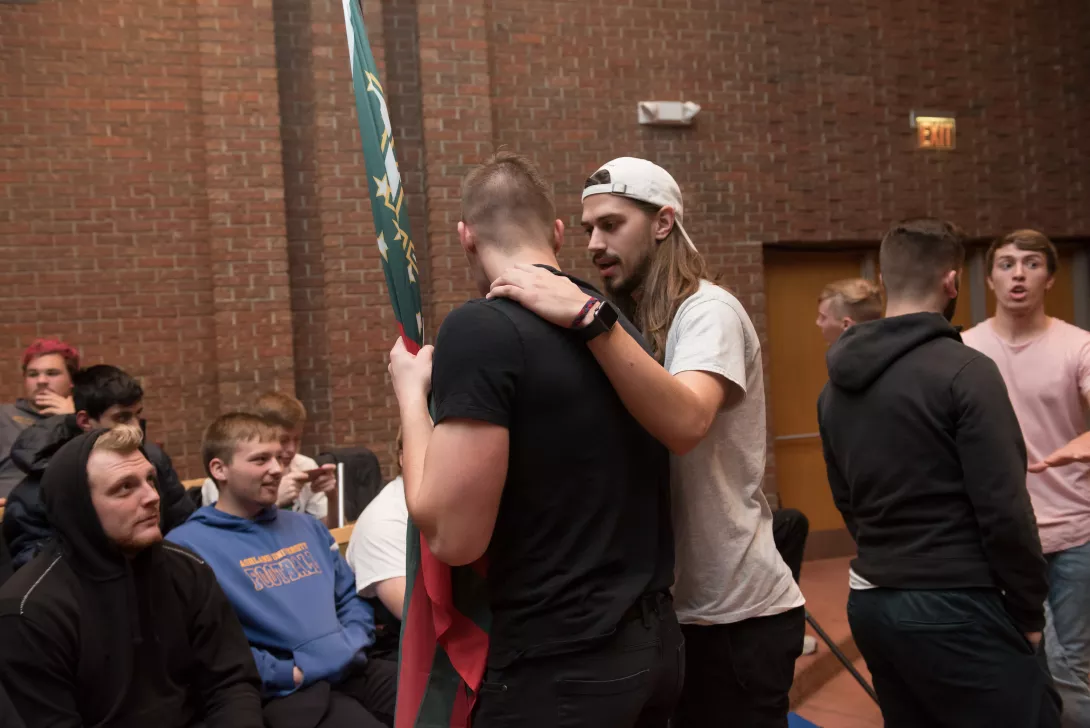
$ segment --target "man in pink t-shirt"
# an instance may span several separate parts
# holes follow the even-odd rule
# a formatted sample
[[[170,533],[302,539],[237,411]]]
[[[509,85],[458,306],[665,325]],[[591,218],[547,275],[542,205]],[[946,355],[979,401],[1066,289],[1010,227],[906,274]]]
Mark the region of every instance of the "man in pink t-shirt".
[[[991,357],[999,366],[1022,430],[1030,463],[1038,463],[1086,432],[1090,398],[1090,332],[1046,315],[1044,298],[1054,283],[1057,266],[1057,250],[1043,233],[1020,229],[994,242],[987,253],[988,283],[997,297],[996,315],[963,334],[964,343]],[[1063,701],[1063,726],[1090,726],[1090,462],[1078,462],[1041,469],[1027,475],[1027,484],[1037,520],[1042,546],[1048,560],[1050,589],[1046,607],[1045,649],[1051,671]]]

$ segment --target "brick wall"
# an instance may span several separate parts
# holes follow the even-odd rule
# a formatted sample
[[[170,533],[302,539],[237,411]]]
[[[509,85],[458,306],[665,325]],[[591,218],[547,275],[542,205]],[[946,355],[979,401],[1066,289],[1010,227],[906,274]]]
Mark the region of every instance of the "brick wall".
[[[363,0],[365,18],[386,89],[419,257],[429,332],[473,290],[455,234],[460,178],[468,166],[500,146],[532,155],[555,184],[561,215],[570,229],[562,264],[590,276],[577,220],[582,179],[599,163],[626,153],[654,158],[676,174],[686,197],[687,227],[725,284],[738,293],[764,335],[762,242],[875,239],[893,217],[922,213],[949,216],[978,236],[1027,223],[1058,235],[1090,235],[1090,101],[1090,19],[1082,0],[987,0],[981,3],[803,0],[661,3],[646,0],[533,2],[506,0]],[[189,473],[196,469],[200,428],[214,415],[272,386],[299,393],[313,415],[307,445],[368,444],[389,463],[396,424],[383,361],[393,331],[367,203],[340,3],[336,0],[77,0],[0,6],[0,363],[0,389],[13,397],[20,389],[16,365],[19,349],[37,335],[61,335],[79,345],[90,361],[112,360],[145,380],[152,431]],[[946,109],[958,114],[958,151],[948,154],[916,152],[908,119],[911,109]],[[635,103],[645,99],[692,100],[703,105],[695,127],[685,130],[644,129],[635,123]]]

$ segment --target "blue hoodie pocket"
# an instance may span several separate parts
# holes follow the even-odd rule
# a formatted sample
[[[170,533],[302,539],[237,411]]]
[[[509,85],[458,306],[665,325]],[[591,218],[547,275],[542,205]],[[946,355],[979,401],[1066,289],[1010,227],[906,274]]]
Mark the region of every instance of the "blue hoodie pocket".
[[[303,643],[293,650],[294,662],[304,674],[304,685],[309,685],[320,680],[328,680],[336,683],[346,667],[350,665],[364,646],[362,642],[350,639],[345,630],[341,629]]]

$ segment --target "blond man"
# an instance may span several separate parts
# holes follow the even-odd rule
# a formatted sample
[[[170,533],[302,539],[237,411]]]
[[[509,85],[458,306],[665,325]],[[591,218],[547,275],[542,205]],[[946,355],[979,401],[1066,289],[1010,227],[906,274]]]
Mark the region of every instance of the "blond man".
[[[839,280],[827,285],[820,294],[818,300],[818,314],[815,322],[827,344],[831,345],[837,341],[843,332],[855,324],[880,319],[883,314],[883,302],[880,288],[874,282],[861,278]]]
[[[328,515],[328,498],[326,494],[335,487],[334,465],[319,466],[315,460],[299,452],[307,418],[307,412],[301,401],[294,397],[280,392],[273,391],[260,395],[252,412],[279,429],[279,440],[281,447],[278,458],[284,474],[280,481],[276,504],[278,507],[308,514],[324,522]],[[216,483],[209,477],[202,485],[202,505],[211,505],[215,503],[219,495]]]
[[[158,728],[263,728],[258,674],[240,623],[209,565],[185,548],[163,543],[156,467],[146,458],[141,430],[130,423],[80,434],[61,447],[51,459],[42,481],[43,499],[55,534],[41,553],[0,588],[0,679],[26,726],[154,726]]]

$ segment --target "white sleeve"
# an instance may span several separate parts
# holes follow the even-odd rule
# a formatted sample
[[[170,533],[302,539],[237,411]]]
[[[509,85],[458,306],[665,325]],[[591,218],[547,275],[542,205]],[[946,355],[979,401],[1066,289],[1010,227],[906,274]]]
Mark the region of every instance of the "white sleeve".
[[[297,512],[302,512],[310,515],[320,520],[325,519],[328,514],[328,496],[324,493],[313,493],[309,485],[305,485],[300,492],[299,496],[292,508]]]
[[[218,488],[215,483],[211,478],[206,478],[201,487],[201,496],[202,506],[206,506],[214,504],[218,499]]]
[[[376,597],[375,585],[388,579],[406,576],[407,510],[404,503],[403,491],[399,489],[383,498],[383,492],[364,510],[354,527],[346,557],[355,574],[357,591],[364,597]],[[389,484],[386,488],[397,487]]]
[[[673,325],[678,327],[676,341],[669,367],[670,374],[675,375],[687,371],[702,371],[720,375],[739,387],[744,394],[746,390],[746,351],[745,330],[739,314],[725,301],[713,298],[682,308]]]

